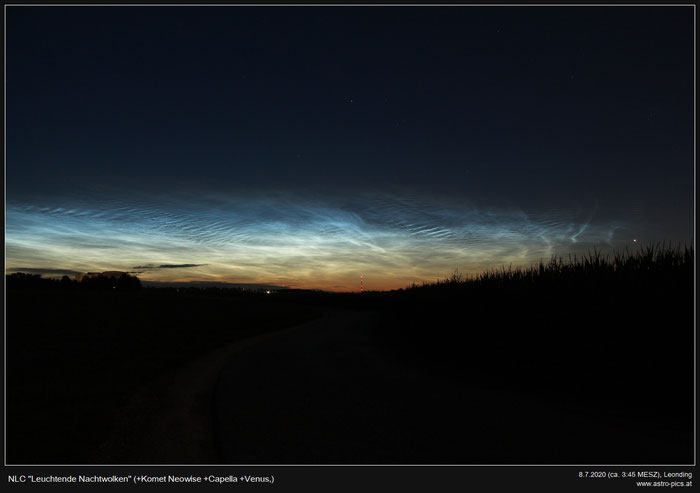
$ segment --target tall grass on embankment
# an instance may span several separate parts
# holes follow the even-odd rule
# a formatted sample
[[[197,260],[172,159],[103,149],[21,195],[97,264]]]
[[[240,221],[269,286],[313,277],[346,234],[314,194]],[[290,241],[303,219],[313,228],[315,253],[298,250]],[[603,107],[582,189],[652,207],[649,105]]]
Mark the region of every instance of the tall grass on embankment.
[[[653,245],[632,252],[628,250],[607,255],[594,251],[582,257],[558,257],[524,269],[500,268],[469,278],[456,272],[450,278],[409,288],[398,294],[386,320],[387,329],[382,336],[399,358],[452,377],[482,385],[506,386],[593,401],[600,398],[622,400],[631,406],[645,408],[651,403],[656,412],[692,411],[693,383],[694,306],[693,247]]]
[[[664,245],[651,245],[632,252],[628,248],[605,255],[596,250],[580,257],[570,255],[565,259],[554,255],[548,263],[541,262],[526,269],[503,266],[499,269],[493,269],[469,278],[456,271],[450,277],[420,286],[414,284],[409,289],[426,291],[431,290],[478,289],[499,287],[503,288],[520,289],[524,287],[564,285],[568,287],[577,288],[605,283],[651,282],[657,287],[670,282],[677,282],[683,274],[692,280],[693,258],[693,247],[668,247]]]

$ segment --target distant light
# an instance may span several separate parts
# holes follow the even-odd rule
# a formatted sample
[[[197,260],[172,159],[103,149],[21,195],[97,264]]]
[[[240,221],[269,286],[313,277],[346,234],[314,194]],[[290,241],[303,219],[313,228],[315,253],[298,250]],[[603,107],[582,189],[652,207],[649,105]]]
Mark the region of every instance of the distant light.
[[[635,239],[633,239],[634,242],[638,242],[637,241],[636,237]]]
[[[271,291],[267,290],[266,293],[266,294],[270,294]]]

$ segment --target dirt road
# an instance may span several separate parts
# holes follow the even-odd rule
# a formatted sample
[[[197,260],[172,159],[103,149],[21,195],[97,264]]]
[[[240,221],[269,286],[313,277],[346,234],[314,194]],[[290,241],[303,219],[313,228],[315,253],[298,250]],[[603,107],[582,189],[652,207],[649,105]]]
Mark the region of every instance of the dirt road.
[[[646,429],[642,423],[592,413],[526,392],[483,388],[474,382],[458,381],[429,374],[393,358],[376,344],[372,314],[347,311],[330,311],[324,318],[242,349],[235,354],[219,375],[213,406],[215,439],[221,461],[234,464],[411,464],[638,463],[645,457],[657,457],[660,446],[672,450],[676,439],[672,426],[663,437]]]

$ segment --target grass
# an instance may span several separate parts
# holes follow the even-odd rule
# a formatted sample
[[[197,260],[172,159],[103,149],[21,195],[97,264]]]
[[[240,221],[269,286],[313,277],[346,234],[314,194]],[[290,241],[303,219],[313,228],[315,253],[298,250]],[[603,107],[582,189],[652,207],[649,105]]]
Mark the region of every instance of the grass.
[[[433,283],[424,283],[421,287],[413,283],[408,290],[423,290],[491,287],[496,286],[511,287],[527,285],[540,285],[559,282],[563,282],[570,286],[584,284],[611,282],[628,282],[645,280],[659,282],[676,280],[683,275],[692,277],[693,259],[693,246],[680,246],[670,247],[662,243],[641,248],[633,253],[628,248],[605,255],[596,250],[581,257],[569,255],[565,261],[562,257],[553,256],[547,263],[542,262],[524,269],[503,266],[499,269],[493,269],[474,276],[468,277],[456,271],[451,276]]]
[[[653,414],[679,420],[689,426],[692,418],[694,321],[693,316],[694,252],[692,247],[652,245],[633,252],[625,250],[607,255],[594,251],[582,257],[556,257],[524,269],[504,267],[468,277],[456,271],[450,277],[420,286],[414,285],[394,294],[394,304],[385,313],[386,331],[379,336],[385,346],[393,349],[394,356],[404,362],[451,378],[471,381],[478,385],[518,389],[538,393],[556,400],[568,399],[580,406],[590,406],[628,416]],[[650,395],[664,396],[650,400]]]

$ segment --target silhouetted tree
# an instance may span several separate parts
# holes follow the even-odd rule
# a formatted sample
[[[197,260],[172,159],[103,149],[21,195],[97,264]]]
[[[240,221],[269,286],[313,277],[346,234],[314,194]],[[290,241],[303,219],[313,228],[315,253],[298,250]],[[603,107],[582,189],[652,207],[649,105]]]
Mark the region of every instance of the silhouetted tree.
[[[40,274],[30,274],[21,272],[17,272],[10,275],[6,276],[6,284],[9,289],[47,288],[52,286],[51,280],[42,278]]]
[[[108,276],[87,277],[82,280],[80,284],[81,288],[93,290],[104,290],[133,291],[141,288],[140,280],[136,277],[123,273],[120,277]]]
[[[75,281],[71,280],[67,275],[64,275],[61,279],[60,283],[60,287],[65,289],[69,289],[74,287],[75,285]]]
[[[141,284],[139,279],[135,276],[131,276],[125,273],[124,272],[116,282],[116,289],[123,291],[130,291],[137,290],[141,288]]]

